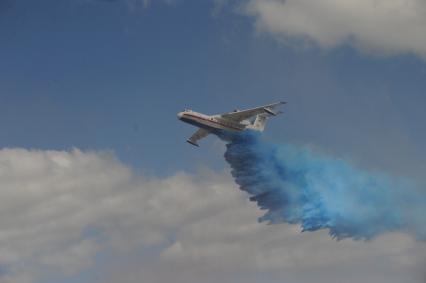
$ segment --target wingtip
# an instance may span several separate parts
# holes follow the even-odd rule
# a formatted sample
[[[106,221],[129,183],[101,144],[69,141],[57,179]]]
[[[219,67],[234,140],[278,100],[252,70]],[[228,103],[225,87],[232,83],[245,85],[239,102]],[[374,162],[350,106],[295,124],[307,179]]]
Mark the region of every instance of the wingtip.
[[[196,143],[192,141],[188,140],[187,139],[187,143],[188,143],[194,146],[198,147],[200,146]]]

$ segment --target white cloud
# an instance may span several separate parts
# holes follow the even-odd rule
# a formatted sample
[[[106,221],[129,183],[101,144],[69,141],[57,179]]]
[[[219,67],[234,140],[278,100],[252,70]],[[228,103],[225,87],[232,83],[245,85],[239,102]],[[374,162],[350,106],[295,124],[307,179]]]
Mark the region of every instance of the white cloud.
[[[256,27],[261,31],[268,32],[281,40],[296,39],[304,39],[315,43],[324,48],[330,48],[345,44],[353,45],[361,50],[378,54],[412,53],[426,57],[426,2],[421,0],[295,0],[249,0],[245,11],[255,18]]]
[[[325,275],[316,277],[315,282],[335,281],[346,274],[333,271],[338,267],[347,264],[365,276],[381,276],[384,269],[388,273],[384,278],[396,283],[403,275],[404,282],[410,282],[409,274],[413,268],[418,268],[426,248],[423,243],[418,243],[406,235],[390,234],[368,243],[349,241],[335,242],[324,231],[300,234],[298,227],[286,225],[266,225],[255,221],[262,213],[237,188],[228,174],[202,171],[195,175],[180,173],[161,179],[142,177],[134,174],[132,170],[115,159],[111,153],[71,151],[31,151],[19,149],[3,149],[0,153],[0,282],[13,283],[31,282],[49,276],[68,276],[86,270],[100,269],[102,282],[161,282],[268,282],[268,278],[246,275],[257,273],[265,275],[276,274],[309,282],[309,270],[323,270]],[[94,264],[100,255],[109,258],[104,265]],[[372,271],[369,266],[379,263],[385,266]],[[356,277],[354,283],[365,277]]]

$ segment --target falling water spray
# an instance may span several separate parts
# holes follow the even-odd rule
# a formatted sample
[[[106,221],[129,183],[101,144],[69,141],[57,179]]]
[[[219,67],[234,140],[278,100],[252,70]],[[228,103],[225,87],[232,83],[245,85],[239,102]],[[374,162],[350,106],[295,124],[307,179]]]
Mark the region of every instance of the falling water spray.
[[[225,157],[232,169],[232,174],[236,182],[265,213],[258,221],[274,224],[283,222],[300,225],[302,231],[315,231],[321,229],[327,229],[332,237],[338,239],[349,238],[366,240],[387,232],[399,231],[411,234],[420,240],[426,240],[426,190],[402,180],[396,180],[384,174],[361,171],[343,160],[316,153],[310,149],[286,144],[274,144],[264,141],[259,132],[247,131],[242,133],[229,135],[220,137],[228,141]]]

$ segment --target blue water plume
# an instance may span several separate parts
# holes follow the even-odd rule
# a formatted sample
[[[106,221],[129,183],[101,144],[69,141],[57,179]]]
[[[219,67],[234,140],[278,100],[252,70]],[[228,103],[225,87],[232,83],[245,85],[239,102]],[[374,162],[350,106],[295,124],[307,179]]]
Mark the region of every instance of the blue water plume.
[[[218,135],[228,141],[225,157],[232,169],[232,174],[240,188],[250,194],[250,200],[256,202],[266,213],[258,220],[274,224],[283,222],[300,225],[303,231],[314,231],[327,228],[332,237],[338,239],[349,238],[366,240],[387,232],[399,231],[408,233],[421,240],[426,240],[426,190],[402,180],[394,180],[384,174],[367,172],[359,170],[343,160],[323,155],[306,148],[285,144],[278,145],[264,141],[258,132],[246,132],[226,136]]]

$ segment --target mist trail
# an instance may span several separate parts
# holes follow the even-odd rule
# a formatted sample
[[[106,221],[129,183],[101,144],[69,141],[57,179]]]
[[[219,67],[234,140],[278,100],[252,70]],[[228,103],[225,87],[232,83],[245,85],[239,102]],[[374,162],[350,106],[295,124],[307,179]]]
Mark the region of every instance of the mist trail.
[[[332,237],[338,239],[348,238],[359,239],[369,239],[386,232],[399,231],[408,233],[420,240],[426,240],[426,190],[400,180],[395,180],[383,174],[365,172],[355,168],[345,161],[314,153],[308,149],[286,144],[277,145],[264,141],[259,133],[250,131],[221,138],[228,140],[225,157],[232,169],[232,174],[240,188],[250,194],[250,200],[257,202],[258,206],[267,212],[258,220],[273,224],[285,222],[300,225],[303,231],[314,231],[327,228]]]

